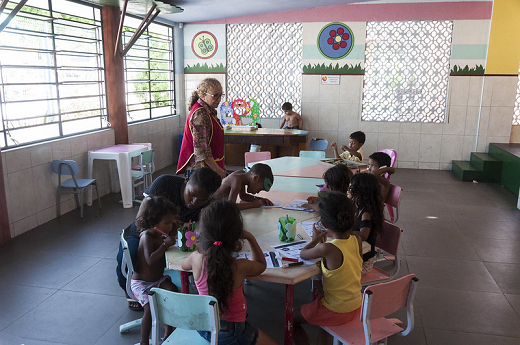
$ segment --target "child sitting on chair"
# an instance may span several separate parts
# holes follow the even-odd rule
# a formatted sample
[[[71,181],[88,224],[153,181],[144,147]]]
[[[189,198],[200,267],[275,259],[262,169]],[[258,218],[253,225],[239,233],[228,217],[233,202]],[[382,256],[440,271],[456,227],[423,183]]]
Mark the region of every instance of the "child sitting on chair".
[[[164,275],[164,270],[166,265],[165,254],[168,248],[175,243],[176,232],[171,233],[177,229],[175,218],[178,212],[175,206],[164,197],[147,197],[143,202],[142,206],[143,210],[136,220],[137,226],[141,232],[138,251],[138,258],[135,270],[132,276],[131,287],[132,291],[139,302],[143,306],[144,312],[141,324],[141,345],[149,345],[149,338],[152,326],[152,322],[151,313],[148,296],[149,291],[154,287],[159,287],[163,289],[176,292],[178,289],[172,282],[170,277]],[[173,332],[172,326],[164,325],[165,331],[164,340]]]
[[[292,104],[288,102],[285,102],[282,106],[282,110],[284,113],[283,120],[280,126],[280,129],[298,129],[302,130],[303,128],[303,118],[297,113],[292,110]]]
[[[365,132],[357,131],[350,134],[349,141],[349,145],[344,145],[340,148],[344,151],[339,155],[337,148],[337,143],[332,141],[331,146],[334,151],[335,158],[340,158],[352,161],[358,162],[362,162],[363,158],[363,152],[361,148],[365,142],[366,138]]]
[[[330,191],[337,191],[342,193],[347,194],[350,184],[350,179],[352,178],[353,174],[349,167],[344,164],[338,164],[325,171],[323,178],[325,185],[321,185],[323,190]],[[301,207],[310,208],[317,212],[319,209],[318,205],[321,200],[319,196],[312,196],[307,198],[307,204],[302,205]]]
[[[375,152],[369,156],[369,162],[368,166],[369,168],[369,172],[376,177],[380,185],[381,189],[381,194],[383,202],[385,201],[389,190],[390,184],[389,180],[384,176],[388,173],[390,175],[395,173],[395,168],[391,167],[391,157],[387,154],[383,152]]]
[[[214,199],[227,199],[236,203],[237,198],[239,195],[242,202],[237,204],[240,210],[264,206],[273,206],[272,202],[266,198],[257,197],[251,194],[256,194],[263,190],[269,191],[274,181],[274,177],[270,167],[268,165],[261,163],[257,163],[247,172],[240,170],[232,173],[222,180],[221,186],[214,195]]]
[[[323,289],[324,295],[317,298],[311,303],[303,305],[300,310],[295,312],[294,321],[294,344],[309,344],[309,340],[301,325],[305,323],[323,326],[333,326],[348,322],[359,317],[362,302],[361,291],[361,273],[362,261],[361,257],[362,249],[361,239],[354,235],[352,229],[355,219],[355,208],[353,204],[344,193],[336,192],[322,192],[322,200],[319,205],[322,225],[328,230],[320,232],[314,224],[312,241],[301,250],[300,257],[305,260],[321,259],[320,265],[323,275]],[[327,343],[325,338],[329,335],[320,329],[321,344]],[[331,241],[324,242],[328,236],[334,237]]]
[[[244,279],[260,275],[266,268],[266,263],[264,255],[254,236],[243,228],[243,222],[240,212],[234,203],[226,200],[220,200],[212,203],[202,211],[201,218],[199,225],[200,237],[197,250],[182,261],[182,270],[192,270],[198,292],[202,295],[211,295],[217,299],[220,315],[220,329],[218,335],[218,344],[248,344],[271,345],[275,343],[270,337],[247,321],[247,305],[244,293]],[[236,259],[233,255],[241,250],[243,240],[248,242],[251,253],[251,259]],[[211,333],[206,331],[198,331],[205,340],[211,341]]]
[[[363,260],[362,275],[368,273],[374,265],[376,252],[375,243],[377,236],[383,231],[384,213],[383,204],[381,198],[379,185],[376,177],[368,173],[359,173],[352,177],[349,193],[352,200],[357,208],[357,220],[353,228],[353,233],[357,235],[364,241],[368,242],[371,246],[371,250],[363,255]]]

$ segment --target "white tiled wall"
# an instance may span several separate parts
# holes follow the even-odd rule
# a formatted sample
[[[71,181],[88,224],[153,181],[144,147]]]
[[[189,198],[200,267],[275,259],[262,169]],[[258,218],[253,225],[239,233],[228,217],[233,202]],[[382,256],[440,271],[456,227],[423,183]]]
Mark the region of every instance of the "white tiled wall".
[[[456,76],[450,78],[447,113],[447,123],[441,124],[402,123],[386,122],[361,122],[361,112],[363,81],[363,76],[341,76],[340,85],[321,85],[320,75],[303,75],[302,113],[306,129],[310,131],[310,137],[320,137],[346,145],[350,133],[357,130],[364,131],[368,138],[363,148],[366,158],[373,152],[385,148],[394,148],[398,154],[397,167],[429,169],[451,169],[451,160],[468,160],[471,152],[477,151],[487,151],[489,142],[510,142],[511,126],[517,77],[484,76]],[[330,147],[327,151],[327,156],[333,156]]]
[[[12,237],[19,235],[56,217],[56,201],[57,175],[53,174],[51,168],[51,162],[55,159],[72,159],[78,162],[80,171],[79,176],[86,177],[88,173],[88,167],[87,154],[89,150],[114,145],[114,133],[112,129],[97,132],[15,149],[2,151],[2,160],[10,229]],[[171,116],[162,119],[143,122],[136,124],[129,125],[129,142],[150,142],[155,152],[154,162],[158,170],[176,162],[178,135],[182,130],[181,116]],[[97,179],[100,196],[110,192],[108,161],[95,160],[93,177]],[[61,200],[61,214],[65,213],[77,208],[72,194],[63,194]]]

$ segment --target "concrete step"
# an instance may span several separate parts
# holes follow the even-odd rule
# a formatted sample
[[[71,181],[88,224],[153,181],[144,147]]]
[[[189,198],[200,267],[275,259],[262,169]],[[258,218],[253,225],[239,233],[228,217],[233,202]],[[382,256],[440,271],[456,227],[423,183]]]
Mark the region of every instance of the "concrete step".
[[[483,176],[483,172],[474,166],[468,161],[462,161],[452,160],[452,171],[459,180],[464,181],[471,181],[475,180],[477,181],[481,181]]]
[[[500,182],[502,170],[502,161],[498,159],[487,153],[473,152],[470,157],[471,166],[472,165],[483,172],[480,182]]]

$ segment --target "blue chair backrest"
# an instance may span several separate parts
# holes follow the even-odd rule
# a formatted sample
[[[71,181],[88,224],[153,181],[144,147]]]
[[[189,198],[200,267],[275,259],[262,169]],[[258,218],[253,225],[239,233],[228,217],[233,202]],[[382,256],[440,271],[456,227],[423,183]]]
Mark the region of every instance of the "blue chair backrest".
[[[324,139],[322,139],[312,138],[310,142],[310,148],[313,150],[325,151],[327,149],[328,145],[328,140]]]
[[[79,168],[77,163],[73,160],[53,160],[51,166],[52,164],[52,171],[57,174],[68,175],[77,175],[79,172]]]

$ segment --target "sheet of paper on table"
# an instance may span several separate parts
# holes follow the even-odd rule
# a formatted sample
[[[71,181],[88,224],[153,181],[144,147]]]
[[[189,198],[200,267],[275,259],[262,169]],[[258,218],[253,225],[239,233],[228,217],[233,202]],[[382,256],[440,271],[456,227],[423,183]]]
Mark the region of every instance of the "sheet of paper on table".
[[[282,203],[278,201],[274,201],[272,206],[262,206],[262,208],[280,208],[282,207]]]
[[[302,248],[306,246],[310,242],[303,240],[302,241],[298,241],[287,243],[271,246],[273,248],[281,255],[285,257],[296,259],[303,261],[307,264],[313,264],[320,260],[318,259],[308,260],[304,260],[300,258],[300,253]]]
[[[326,230],[321,224],[321,222],[309,221],[302,221],[304,222],[300,222],[300,223],[302,227],[311,239],[312,239],[313,231],[313,225],[316,224],[319,230]]]
[[[266,258],[267,268],[278,268],[282,266],[282,262],[280,256],[275,253],[274,251],[269,251],[271,252],[264,252],[265,260]],[[236,258],[242,259],[246,259],[251,260],[251,252],[239,252],[241,253],[236,253],[238,254]]]
[[[308,201],[306,200],[293,200],[293,201],[283,207],[282,208],[282,209],[291,210],[301,211],[312,212],[313,210],[309,208],[303,208],[302,205],[308,203]]]

